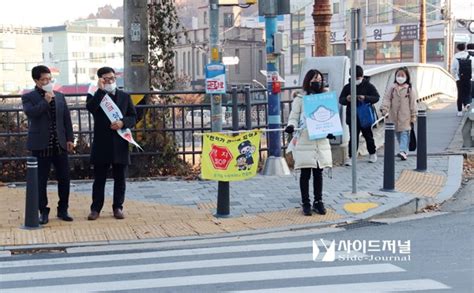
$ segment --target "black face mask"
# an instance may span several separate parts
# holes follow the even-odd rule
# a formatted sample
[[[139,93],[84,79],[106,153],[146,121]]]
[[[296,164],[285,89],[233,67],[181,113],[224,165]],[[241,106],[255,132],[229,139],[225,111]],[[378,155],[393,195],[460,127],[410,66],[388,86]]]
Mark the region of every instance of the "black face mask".
[[[321,90],[322,85],[321,82],[311,82],[310,85],[311,90],[314,92],[320,92]]]

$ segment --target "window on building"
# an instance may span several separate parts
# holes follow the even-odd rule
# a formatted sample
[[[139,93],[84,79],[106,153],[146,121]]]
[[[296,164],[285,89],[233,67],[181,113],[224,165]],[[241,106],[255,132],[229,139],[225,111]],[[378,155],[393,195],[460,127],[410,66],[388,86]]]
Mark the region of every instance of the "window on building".
[[[191,52],[187,52],[187,71],[189,76],[192,76],[192,65],[191,56]]]
[[[12,63],[3,63],[3,70],[7,71],[11,71],[14,70],[14,64]]]
[[[50,51],[48,55],[49,59],[52,59],[53,57],[53,55]]]
[[[333,44],[332,47],[333,52],[333,56],[347,56],[349,53],[349,51],[346,51],[346,45],[344,44]]]
[[[444,44],[444,39],[429,39],[427,42],[427,61],[434,62],[443,62],[444,60],[444,49],[445,51]]]
[[[305,23],[305,9],[300,9],[302,10],[297,11],[291,15],[291,39],[290,46],[291,50],[290,52],[291,56],[290,61],[291,59],[291,73],[295,74],[299,73],[301,61],[304,59],[305,55],[304,37]]]
[[[441,14],[441,10],[440,7],[442,6],[441,4],[441,0],[427,0],[426,11],[426,16],[428,21],[442,20]]]
[[[35,65],[34,63],[26,63],[25,66],[25,70],[28,72],[30,72],[33,68]]]
[[[186,52],[183,52],[182,55],[182,68],[183,74],[186,74],[185,69],[186,71]]]
[[[195,56],[196,60],[195,64],[196,62],[196,69],[195,67],[196,75],[198,75],[200,74],[201,61],[200,63],[200,56],[199,51],[196,51],[196,55]]]
[[[204,11],[203,14],[203,23],[206,24],[208,23],[208,16],[207,11]]]
[[[53,42],[53,37],[52,36],[48,36],[48,42]]]
[[[18,88],[15,83],[16,82],[10,81],[4,81],[3,84],[3,91],[6,92],[12,92],[18,90]]]
[[[333,14],[339,14],[340,12],[340,3],[338,2],[334,2],[333,5]]]
[[[367,48],[364,52],[364,64],[383,64],[403,62],[412,62],[414,57],[413,46],[413,41],[393,41],[391,42],[373,42],[367,43]]]
[[[368,24],[372,24],[387,23],[389,22],[389,17],[391,9],[387,1],[372,0],[368,0],[367,13],[367,20]]]
[[[14,38],[5,38],[0,44],[1,44],[1,48],[8,49],[15,49],[16,47],[16,43]]]
[[[234,22],[234,17],[233,13],[224,13],[224,27],[228,28],[233,26]]]
[[[240,74],[240,64],[240,60],[239,61],[239,63],[238,63],[234,65],[235,67],[235,74]],[[240,50],[239,49],[235,49],[235,57],[238,57],[236,58],[240,59],[240,54]]]
[[[264,59],[263,51],[261,50],[259,50],[258,53],[258,58],[259,70],[263,70],[264,68],[264,63],[266,63]]]
[[[175,52],[174,59],[175,74],[178,75],[178,70],[179,60],[178,62],[179,58],[177,52]]]
[[[394,5],[393,14],[393,23],[398,24],[417,23],[419,19],[419,0],[393,0],[393,7]]]
[[[205,53],[203,53],[202,56],[202,60],[203,66],[201,67],[202,69],[202,75],[205,75],[205,66],[208,62],[207,58],[207,54]]]

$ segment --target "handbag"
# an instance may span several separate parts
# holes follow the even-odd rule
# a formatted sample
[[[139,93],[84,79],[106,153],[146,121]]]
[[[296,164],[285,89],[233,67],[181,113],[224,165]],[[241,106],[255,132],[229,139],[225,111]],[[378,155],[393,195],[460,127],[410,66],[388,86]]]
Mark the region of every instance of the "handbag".
[[[411,124],[410,136],[409,145],[409,151],[415,151],[417,146],[416,136],[414,128],[414,124],[412,122]]]
[[[359,119],[361,129],[362,128],[367,128],[371,127],[374,122],[375,124],[376,118],[375,112],[371,103],[359,102],[358,101],[357,110],[357,115]]]

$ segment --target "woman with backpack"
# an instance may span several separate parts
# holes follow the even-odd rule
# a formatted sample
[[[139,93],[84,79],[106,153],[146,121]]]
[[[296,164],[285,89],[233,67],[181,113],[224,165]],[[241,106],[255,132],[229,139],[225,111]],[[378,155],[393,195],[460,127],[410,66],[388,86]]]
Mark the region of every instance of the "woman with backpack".
[[[300,186],[302,201],[303,214],[306,216],[312,216],[312,210],[319,214],[323,215],[327,213],[322,200],[323,182],[323,168],[332,167],[332,158],[331,147],[328,139],[335,138],[331,134],[322,139],[310,140],[304,116],[303,101],[303,95],[297,94],[292,103],[292,107],[289,116],[288,125],[284,131],[290,134],[293,133],[296,127],[301,128],[295,135],[297,139],[296,145],[292,151],[295,164],[295,169],[301,169]],[[317,70],[309,70],[303,81],[303,90],[309,95],[326,92],[328,90],[324,86],[324,79],[322,74]],[[314,201],[312,207],[309,195],[309,182],[311,178],[311,172],[313,175],[313,183]]]
[[[386,122],[390,122],[394,123],[397,139],[399,143],[399,151],[398,156],[402,160],[406,160],[408,155],[410,131],[416,121],[417,109],[416,105],[417,95],[411,84],[410,75],[406,66],[396,69],[394,82],[386,90],[380,109],[383,115],[389,114]]]

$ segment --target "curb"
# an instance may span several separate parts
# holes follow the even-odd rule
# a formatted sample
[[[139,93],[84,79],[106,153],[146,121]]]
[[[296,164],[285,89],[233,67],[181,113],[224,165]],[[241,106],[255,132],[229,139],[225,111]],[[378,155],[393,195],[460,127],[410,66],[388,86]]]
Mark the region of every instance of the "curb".
[[[452,155],[448,157],[448,170],[447,181],[441,192],[434,198],[430,198],[414,197],[408,194],[396,192],[383,193],[392,198],[391,202],[380,207],[368,211],[359,215],[353,215],[337,220],[321,223],[314,223],[272,228],[264,228],[256,230],[226,233],[227,234],[212,234],[196,236],[175,237],[135,240],[119,240],[74,243],[54,244],[45,244],[18,246],[0,246],[0,257],[7,257],[11,255],[11,252],[22,252],[38,250],[59,250],[64,251],[68,248],[93,246],[135,244],[148,243],[161,243],[175,241],[187,241],[207,239],[227,238],[243,236],[261,235],[279,232],[284,232],[308,229],[319,229],[331,227],[344,228],[344,226],[353,223],[375,220],[375,218],[392,218],[396,216],[404,216],[416,214],[423,208],[430,205],[441,203],[451,198],[461,186],[463,167],[463,156],[459,155]],[[380,194],[382,192],[376,191]]]

